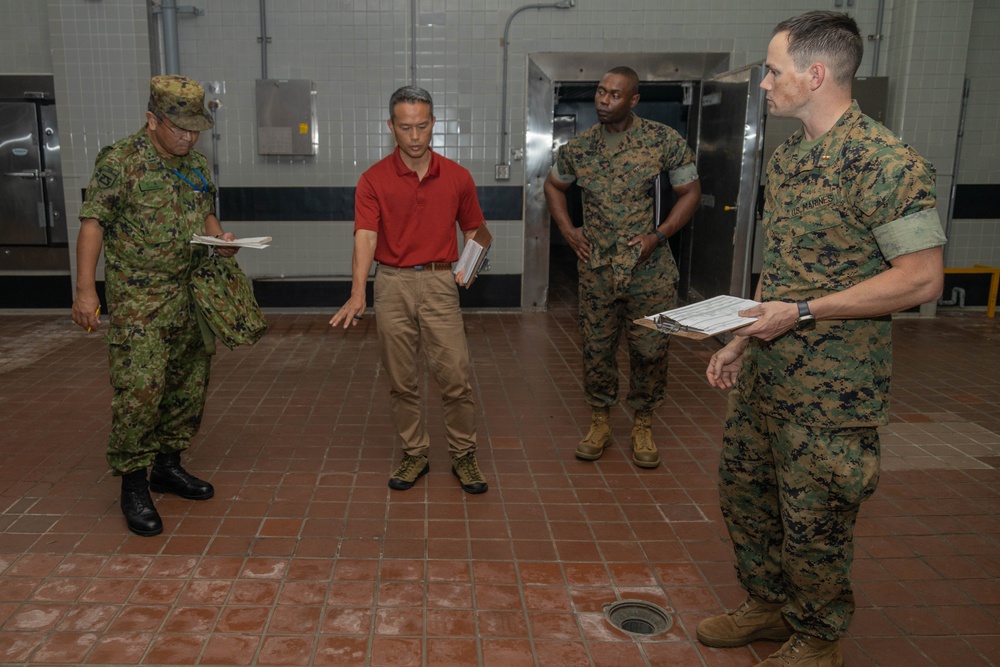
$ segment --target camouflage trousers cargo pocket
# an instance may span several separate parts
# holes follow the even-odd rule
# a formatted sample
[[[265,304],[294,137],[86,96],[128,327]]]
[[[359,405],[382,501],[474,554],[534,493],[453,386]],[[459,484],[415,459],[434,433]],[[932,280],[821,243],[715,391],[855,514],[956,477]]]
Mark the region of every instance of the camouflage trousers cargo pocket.
[[[207,335],[208,331],[230,349],[240,345],[251,345],[257,342],[267,330],[267,323],[254,296],[251,284],[234,258],[211,255],[192,273],[190,286],[209,353],[214,352],[214,341]]]
[[[210,372],[210,358],[205,352],[200,334],[191,326],[144,328],[111,324],[107,337],[111,385],[114,389],[112,399],[112,421],[107,450],[108,462],[113,470],[122,473],[148,467],[156,453],[178,451],[186,448],[200,426]]]

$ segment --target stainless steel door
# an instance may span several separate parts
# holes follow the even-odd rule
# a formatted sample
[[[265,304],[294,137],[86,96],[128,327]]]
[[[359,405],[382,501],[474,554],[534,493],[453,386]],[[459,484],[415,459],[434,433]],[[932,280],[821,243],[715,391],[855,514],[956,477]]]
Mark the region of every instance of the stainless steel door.
[[[759,85],[765,73],[763,66],[758,64],[703,80],[698,145],[698,169],[704,201],[691,226],[690,276],[689,299],[695,301],[724,294],[750,298],[754,287],[750,282],[757,198],[760,183],[764,97]]]
[[[39,154],[38,123],[35,104],[28,102],[0,102],[0,245],[44,245],[48,243],[46,214],[42,180],[45,176]]]

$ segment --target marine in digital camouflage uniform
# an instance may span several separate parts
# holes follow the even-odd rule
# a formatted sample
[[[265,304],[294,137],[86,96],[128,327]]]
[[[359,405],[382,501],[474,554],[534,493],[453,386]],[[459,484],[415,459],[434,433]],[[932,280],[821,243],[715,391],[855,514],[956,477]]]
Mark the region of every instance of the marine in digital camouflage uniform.
[[[750,596],[738,610],[699,623],[698,638],[708,646],[731,647],[757,639],[788,640],[785,646],[761,665],[843,665],[838,639],[847,629],[855,606],[850,580],[856,520],[861,503],[875,491],[880,470],[877,426],[887,422],[891,361],[891,313],[933,300],[940,294],[943,272],[941,246],[945,241],[935,205],[934,167],[884,127],[862,113],[850,96],[850,81],[861,58],[861,42],[853,19],[833,12],[812,12],[779,25],[767,54],[770,72],[762,84],[772,114],[800,118],[804,125],[777,150],[768,165],[763,218],[764,260],[756,298],[764,303],[744,313],[760,318],[712,358],[707,374],[710,384],[735,388],[730,394],[720,466],[719,497],[734,546],[739,580]],[[833,35],[846,42],[854,64],[844,82],[836,57],[808,45],[810,38]]]
[[[676,131],[665,125],[640,118],[631,111],[639,100],[637,75],[629,68],[614,68],[602,78],[594,100],[600,123],[574,137],[562,147],[544,187],[551,215],[579,257],[579,307],[583,352],[585,396],[592,409],[592,426],[575,453],[582,460],[597,460],[610,441],[609,409],[618,402],[619,375],[616,356],[622,333],[627,339],[630,363],[630,388],[626,401],[636,414],[632,437],[633,460],[639,467],[656,467],[661,462],[650,432],[652,411],[661,404],[666,392],[669,336],[634,324],[634,320],[675,306],[678,269],[666,239],[686,224],[700,204],[700,187],[692,150]],[[665,219],[654,225],[653,178],[665,171],[679,200]],[[583,190],[583,231],[574,228],[566,209],[566,190],[574,182]]]
[[[110,317],[108,334],[110,377],[113,389],[111,430],[106,455],[114,474],[122,476],[122,507],[129,529],[143,536],[162,532],[162,523],[149,495],[149,490],[170,492],[192,499],[208,499],[215,493],[211,484],[191,476],[180,466],[180,452],[186,449],[200,426],[209,378],[210,362],[189,291],[190,274],[207,256],[206,246],[190,244],[193,234],[223,235],[214,211],[215,186],[210,181],[210,167],[204,156],[192,149],[201,131],[211,128],[214,122],[204,107],[204,92],[197,83],[183,76],[169,75],[152,78],[146,125],[133,135],[101,150],[81,213],[76,296],[73,307],[74,320],[91,332],[100,324],[95,283],[96,265],[103,245],[105,260],[105,288]],[[223,247],[219,254],[231,255],[234,250]]]

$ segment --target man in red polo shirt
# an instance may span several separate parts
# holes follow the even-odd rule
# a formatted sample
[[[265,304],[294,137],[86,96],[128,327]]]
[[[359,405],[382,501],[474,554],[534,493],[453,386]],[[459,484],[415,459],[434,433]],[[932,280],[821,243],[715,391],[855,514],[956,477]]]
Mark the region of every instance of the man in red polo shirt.
[[[390,98],[388,124],[398,145],[392,154],[376,163],[363,174],[356,189],[352,295],[330,321],[331,327],[357,325],[366,310],[366,285],[373,261],[379,262],[374,285],[374,305],[382,363],[390,383],[390,404],[404,455],[388,482],[390,488],[400,490],[412,489],[417,479],[428,472],[429,436],[423,422],[417,359],[418,350],[423,348],[427,364],[441,391],[452,470],[466,492],[476,494],[487,491],[486,482],[475,460],[476,436],[469,355],[457,290],[465,276],[451,274],[451,266],[458,258],[455,222],[469,241],[484,221],[473,180],[468,170],[430,150],[434,121],[432,96],[424,89],[409,86],[398,89]]]

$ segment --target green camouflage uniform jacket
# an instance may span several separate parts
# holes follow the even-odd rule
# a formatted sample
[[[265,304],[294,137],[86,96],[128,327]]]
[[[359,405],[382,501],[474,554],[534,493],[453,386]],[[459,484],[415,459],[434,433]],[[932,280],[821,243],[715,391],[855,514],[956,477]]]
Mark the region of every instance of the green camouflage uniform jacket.
[[[97,218],[104,230],[106,295],[113,325],[133,327],[158,326],[183,326],[188,323],[191,312],[189,286],[191,271],[208,255],[205,246],[190,243],[193,234],[205,234],[205,219],[214,212],[214,186],[210,180],[209,164],[203,155],[192,150],[187,156],[166,160],[159,155],[144,129],[100,151],[79,218]]]
[[[935,206],[935,172],[928,162],[879,123],[862,114],[855,102],[836,124],[811,147],[804,147],[801,129],[777,149],[768,166],[763,221],[765,246],[761,279],[762,300],[794,302],[841,291],[887,270],[889,261],[902,255],[942,245],[945,241]],[[821,427],[873,426],[886,423],[891,366],[891,323],[889,317],[867,319],[818,321],[814,329],[793,330],[769,343],[753,338],[745,356],[737,389],[756,403],[764,413],[800,424]]]
[[[671,186],[685,185],[699,178],[694,163],[694,154],[684,139],[674,130],[668,126],[633,115],[633,122],[616,148],[608,148],[600,123],[579,134],[559,149],[555,167],[560,177],[573,177],[583,191],[584,233],[591,246],[589,269],[616,263],[619,270],[630,272],[637,263],[641,245],[627,247],[628,242],[637,235],[653,233],[653,212],[652,181],[660,172],[669,172]],[[678,280],[677,268],[670,252],[664,254],[668,256],[668,278],[672,283]]]

